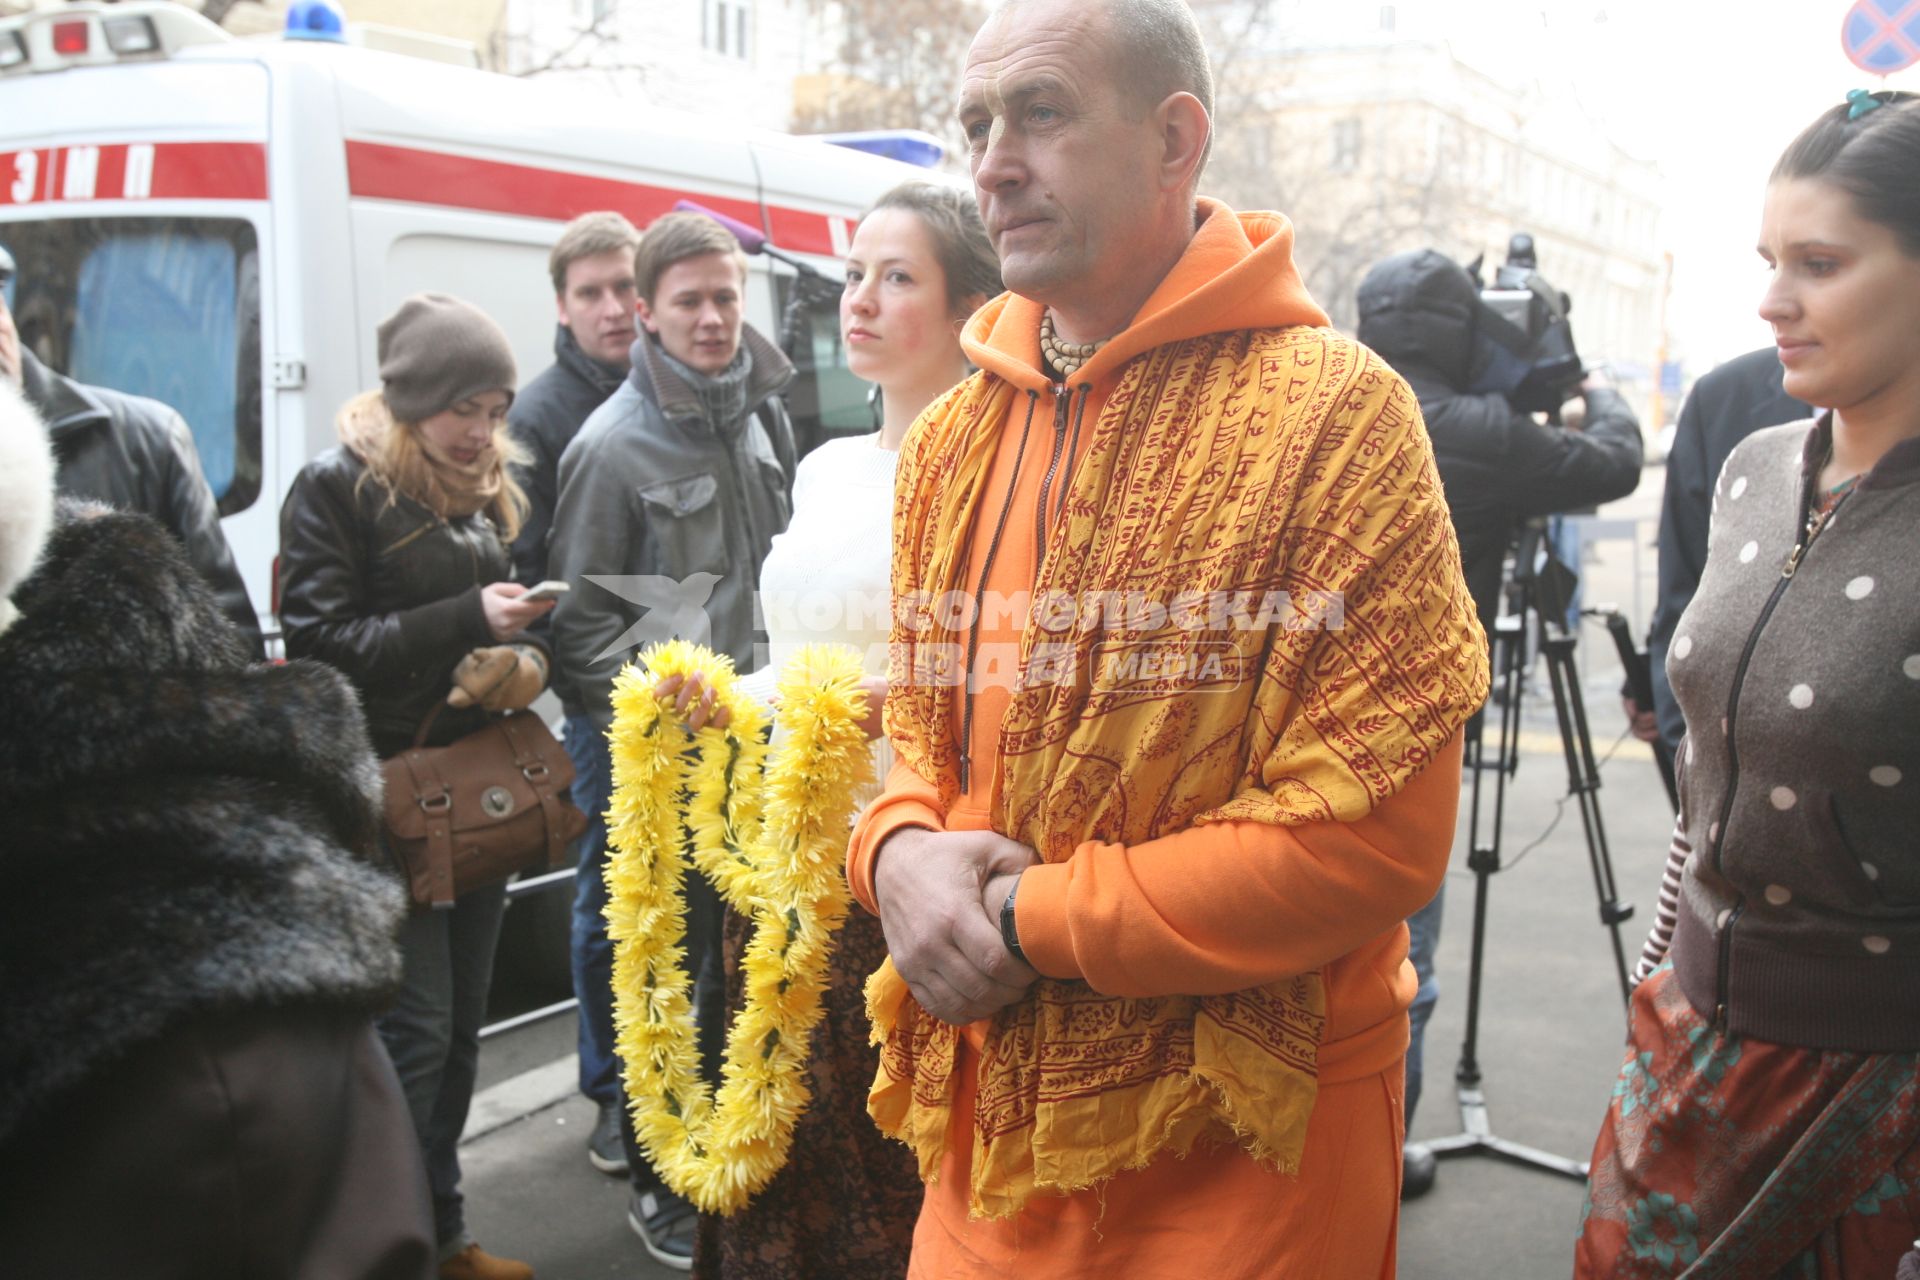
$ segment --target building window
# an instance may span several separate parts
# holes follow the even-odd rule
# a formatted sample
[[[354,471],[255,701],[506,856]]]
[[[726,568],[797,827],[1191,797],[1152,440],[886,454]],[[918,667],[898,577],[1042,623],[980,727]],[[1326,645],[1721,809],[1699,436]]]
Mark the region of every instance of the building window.
[[[702,46],[710,51],[743,60],[749,57],[749,35],[751,23],[751,0],[702,0]]]
[[[1384,32],[1395,32],[1397,25],[1396,5],[1391,4],[1384,4],[1379,7],[1378,14],[1379,29]]]
[[[1358,167],[1362,143],[1361,122],[1357,117],[1347,117],[1334,121],[1332,132],[1332,152],[1330,166],[1332,170],[1340,172],[1351,171]]]

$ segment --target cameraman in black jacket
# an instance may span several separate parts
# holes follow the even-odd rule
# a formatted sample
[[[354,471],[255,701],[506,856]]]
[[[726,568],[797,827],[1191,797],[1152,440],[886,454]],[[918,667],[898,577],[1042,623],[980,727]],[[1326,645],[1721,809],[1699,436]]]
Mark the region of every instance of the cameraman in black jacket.
[[[1432,249],[1392,256],[1373,267],[1358,289],[1359,339],[1384,358],[1411,386],[1420,404],[1452,515],[1468,584],[1484,624],[1497,613],[1502,562],[1519,519],[1589,507],[1630,494],[1638,483],[1644,458],[1638,422],[1622,397],[1591,377],[1581,386],[1585,414],[1577,429],[1546,424],[1514,408],[1502,394],[1469,392],[1476,373],[1475,323],[1481,308],[1478,285],[1464,268]]]
[[[1485,368],[1487,343],[1478,340],[1477,327],[1484,312],[1478,284],[1467,270],[1434,250],[1422,250],[1389,257],[1371,269],[1358,288],[1359,338],[1404,377],[1416,395],[1430,437],[1459,545],[1467,582],[1481,619],[1490,630],[1499,609],[1502,564],[1519,522],[1526,517],[1583,508],[1628,495],[1639,481],[1644,454],[1637,421],[1623,398],[1590,376],[1582,385],[1583,412],[1567,414],[1578,426],[1549,425],[1518,409],[1502,393],[1469,391]],[[1421,1090],[1423,1032],[1439,994],[1432,966],[1441,923],[1443,890],[1410,921],[1409,957],[1421,984],[1410,1011],[1411,1039],[1406,1062],[1405,1107],[1409,1129]],[[1410,1143],[1405,1162],[1402,1198],[1419,1196],[1432,1186],[1434,1155]]]

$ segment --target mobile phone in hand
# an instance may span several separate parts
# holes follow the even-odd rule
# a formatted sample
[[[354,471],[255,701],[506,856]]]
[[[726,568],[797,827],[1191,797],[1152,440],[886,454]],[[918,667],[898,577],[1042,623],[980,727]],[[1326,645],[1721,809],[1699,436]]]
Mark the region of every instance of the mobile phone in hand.
[[[537,602],[557,599],[571,589],[565,580],[546,580],[533,587],[520,598],[526,602]]]

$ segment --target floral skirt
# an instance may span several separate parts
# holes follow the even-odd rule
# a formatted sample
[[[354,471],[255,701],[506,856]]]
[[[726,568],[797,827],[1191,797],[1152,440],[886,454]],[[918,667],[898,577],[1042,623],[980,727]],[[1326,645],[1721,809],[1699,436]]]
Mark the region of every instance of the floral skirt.
[[[913,1231],[924,1195],[914,1155],[905,1145],[883,1135],[866,1112],[866,1099],[878,1064],[864,1002],[864,981],[887,955],[879,919],[855,905],[835,939],[822,1019],[812,1034],[806,1077],[812,1101],[797,1123],[788,1163],[749,1205],[731,1217],[702,1216],[695,1254],[694,1280],[899,1280],[906,1275]],[[724,931],[729,1009],[738,1009],[743,994],[739,962],[751,933],[751,922],[729,910]]]
[[[1790,1047],[1719,1033],[1691,1007],[1667,965],[1639,985],[1632,998],[1628,1053],[1595,1146],[1575,1257],[1575,1277],[1801,1278],[1890,1277],[1920,1231],[1920,1055],[1851,1053]]]

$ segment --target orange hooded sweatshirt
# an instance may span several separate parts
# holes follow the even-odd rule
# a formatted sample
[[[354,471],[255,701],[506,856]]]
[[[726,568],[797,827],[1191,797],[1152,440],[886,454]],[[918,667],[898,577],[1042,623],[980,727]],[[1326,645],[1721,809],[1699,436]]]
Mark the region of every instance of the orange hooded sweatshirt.
[[[1034,864],[1022,876],[1015,914],[1022,950],[1046,976],[1082,979],[1102,995],[1145,996],[1235,992],[1320,968],[1326,984],[1327,1017],[1318,1063],[1320,1090],[1298,1179],[1267,1170],[1238,1148],[1201,1149],[1182,1160],[1162,1159],[1085,1192],[1035,1201],[1010,1221],[967,1218],[967,1133],[951,1133],[940,1178],[931,1182],[915,1241],[914,1276],[1230,1276],[1391,1274],[1401,1134],[1397,1112],[1413,980],[1403,920],[1431,898],[1446,867],[1457,811],[1461,750],[1457,735],[1427,768],[1362,820],[1287,827],[1239,820],[1195,827],[1131,847],[1088,840],[1066,862]],[[1060,387],[1045,374],[1037,339],[1042,306],[1009,293],[977,312],[963,336],[968,357],[984,371],[1040,395],[1024,457],[1015,463],[1029,399],[1015,398],[985,488],[992,513],[1011,495],[1005,520],[979,520],[970,552],[969,582],[984,562],[997,525],[1003,527],[985,593],[1006,600],[1030,590],[1036,578],[1042,493],[1050,511],[1092,437],[1073,424],[1095,422],[1123,364],[1146,349],[1209,333],[1327,323],[1294,272],[1287,220],[1202,200],[1195,238],[1131,323]],[[949,806],[932,783],[902,763],[854,829],[847,870],[855,898],[872,911],[874,856],[897,829],[966,830],[988,828],[1000,779],[997,732],[1017,670],[992,656],[1017,654],[1024,613],[983,608],[970,733],[956,718],[953,741],[969,744],[967,783]],[[972,1055],[963,1055],[960,1088],[972,1092]],[[969,1123],[970,1098],[955,1103],[955,1129]],[[1168,1220],[1167,1199],[1192,1219]]]

